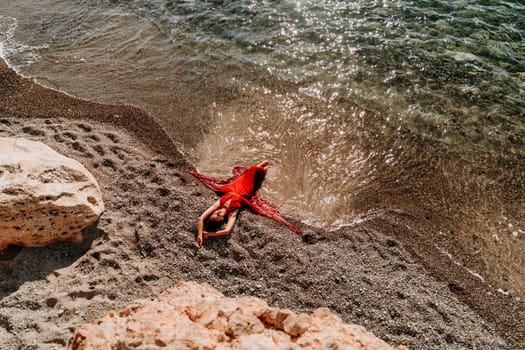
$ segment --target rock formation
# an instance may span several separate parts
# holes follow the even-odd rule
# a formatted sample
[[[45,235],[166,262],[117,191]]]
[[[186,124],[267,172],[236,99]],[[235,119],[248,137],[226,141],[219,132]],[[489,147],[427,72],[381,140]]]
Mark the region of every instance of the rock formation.
[[[0,251],[12,244],[30,247],[42,246],[57,241],[69,240],[78,242],[82,240],[81,231],[96,221],[104,209],[101,192],[95,179],[79,162],[61,155],[42,143],[20,138],[0,137]]]
[[[360,326],[343,323],[337,316],[325,308],[319,308],[311,314],[298,314],[286,309],[271,308],[263,300],[253,297],[227,298],[208,285],[180,281],[175,287],[167,290],[154,300],[140,300],[136,301],[119,312],[111,312],[99,321],[97,325],[87,324],[80,326],[69,341],[68,350],[117,349],[215,349],[219,350],[234,349],[241,350],[294,349],[393,349]]]

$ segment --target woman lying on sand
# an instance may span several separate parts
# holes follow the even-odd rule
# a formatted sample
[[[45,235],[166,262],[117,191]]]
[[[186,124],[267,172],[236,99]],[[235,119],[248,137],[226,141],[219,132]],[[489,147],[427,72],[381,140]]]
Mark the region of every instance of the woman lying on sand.
[[[230,233],[235,224],[238,212],[244,205],[259,214],[267,216],[285,225],[296,233],[300,233],[299,229],[288,222],[281,216],[276,206],[264,199],[259,197],[257,192],[263,181],[269,165],[269,161],[265,160],[257,165],[246,168],[247,167],[237,166],[233,168],[231,177],[222,179],[210,177],[193,171],[190,173],[199,179],[201,182],[221,196],[221,198],[208,208],[198,219],[198,235],[195,245],[199,248],[202,246],[203,240],[209,237],[223,236]],[[204,231],[204,224],[207,219],[219,223],[224,223],[226,218],[226,223],[225,227],[215,232],[210,232]]]

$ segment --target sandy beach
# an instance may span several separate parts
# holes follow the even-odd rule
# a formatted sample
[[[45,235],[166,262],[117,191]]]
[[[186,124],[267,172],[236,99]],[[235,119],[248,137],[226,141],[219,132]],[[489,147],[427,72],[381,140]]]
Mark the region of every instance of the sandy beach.
[[[437,235],[425,233],[428,227],[412,218],[395,212],[372,212],[357,225],[330,232],[302,225],[299,218],[286,217],[304,231],[299,237],[272,220],[243,211],[230,237],[206,240],[202,249],[197,250],[194,245],[197,218],[217,197],[188,173],[192,166],[177,149],[177,140],[172,140],[152,117],[135,107],[103,105],[78,99],[40,86],[20,77],[0,61],[0,136],[22,137],[43,142],[60,153],[79,161],[95,176],[102,190],[106,210],[95,227],[88,230],[83,245],[61,243],[34,249],[11,247],[0,253],[0,349],[61,349],[66,345],[73,331],[82,323],[94,322],[111,310],[118,310],[135,299],[153,297],[181,280],[208,283],[227,296],[252,295],[265,299],[270,305],[309,312],[318,307],[327,306],[345,321],[360,324],[391,345],[405,345],[413,349],[525,349],[525,304],[501,293],[456,263],[436,248]]]

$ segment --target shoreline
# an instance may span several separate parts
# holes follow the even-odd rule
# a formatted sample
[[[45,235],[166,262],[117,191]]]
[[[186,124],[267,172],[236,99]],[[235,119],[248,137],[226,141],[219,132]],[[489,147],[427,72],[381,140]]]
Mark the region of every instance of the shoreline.
[[[4,91],[0,93],[0,98],[10,94],[9,104],[2,103],[0,107],[0,115],[18,118],[65,118],[73,120],[83,119],[101,123],[107,123],[124,129],[157,153],[171,158],[181,168],[190,169],[190,166],[180,153],[175,144],[155,120],[140,108],[126,105],[104,105],[99,103],[81,99],[57,90],[46,88],[34,82],[15,73],[4,61],[0,59],[0,82]]]
[[[0,136],[20,136],[44,142],[62,154],[80,161],[99,181],[107,208],[96,227],[89,230],[85,243],[78,247],[63,243],[36,249],[21,248],[14,256],[0,252],[0,258],[10,269],[0,268],[0,344],[3,349],[43,339],[42,349],[65,345],[72,329],[86,322],[93,322],[111,310],[121,308],[134,299],[153,297],[180,280],[193,280],[210,284],[228,296],[253,295],[266,299],[269,304],[305,312],[324,305],[341,316],[344,321],[360,324],[391,345],[406,345],[410,348],[438,349],[443,347],[516,349],[525,347],[525,305],[498,293],[436,249],[437,240],[423,223],[417,225],[412,218],[394,213],[372,213],[360,224],[330,232],[311,227],[303,227],[304,233],[300,238],[278,224],[244,211],[236,228],[230,237],[206,241],[203,249],[196,251],[193,246],[196,217],[214,200],[213,194],[187,173],[192,167],[177,149],[176,144],[152,117],[136,107],[104,105],[83,100],[43,87],[17,75],[0,60]]]

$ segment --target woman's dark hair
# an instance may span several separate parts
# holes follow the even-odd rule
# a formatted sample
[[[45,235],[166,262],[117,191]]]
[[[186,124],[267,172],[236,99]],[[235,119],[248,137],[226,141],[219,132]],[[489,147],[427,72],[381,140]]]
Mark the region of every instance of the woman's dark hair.
[[[207,217],[204,221],[204,227],[205,231],[209,231],[213,232],[219,230],[224,224],[226,220],[220,221],[214,221],[208,218]]]

